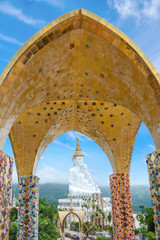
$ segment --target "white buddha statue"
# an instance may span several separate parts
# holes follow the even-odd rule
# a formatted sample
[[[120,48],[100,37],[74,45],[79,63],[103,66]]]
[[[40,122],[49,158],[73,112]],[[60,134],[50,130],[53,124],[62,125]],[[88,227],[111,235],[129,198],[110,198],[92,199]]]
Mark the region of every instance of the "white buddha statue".
[[[77,144],[75,154],[73,155],[73,159],[74,167],[70,169],[69,174],[69,191],[71,195],[71,192],[73,196],[81,196],[94,193],[101,193],[100,189],[96,186],[91,177],[90,173],[88,172],[86,164],[83,163],[83,158],[84,156],[82,152],[81,151],[79,141],[79,136],[77,136]]]

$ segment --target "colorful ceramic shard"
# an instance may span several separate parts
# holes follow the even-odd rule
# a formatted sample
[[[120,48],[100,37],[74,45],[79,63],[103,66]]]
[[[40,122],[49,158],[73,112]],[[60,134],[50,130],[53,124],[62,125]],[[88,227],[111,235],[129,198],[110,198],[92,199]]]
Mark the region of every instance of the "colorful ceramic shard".
[[[8,240],[9,228],[9,220],[10,208],[11,200],[12,184],[12,180],[13,162],[13,158],[10,157],[4,153],[5,152],[0,151],[0,239],[3,240]]]
[[[148,168],[149,178],[151,195],[152,205],[153,205],[154,217],[155,228],[156,238],[159,239],[160,239],[160,153],[154,152],[150,153],[152,154],[147,155],[147,160],[146,160]]]
[[[18,224],[17,235],[17,239],[24,240],[38,240],[38,219],[39,191],[39,178],[36,176],[20,176],[19,179],[19,197],[18,218]]]
[[[110,177],[111,201],[112,205],[113,229],[113,239],[116,240],[134,239],[134,230],[133,226],[134,222],[133,215],[131,197],[130,186],[129,175],[125,173],[121,173],[123,174],[112,174]]]

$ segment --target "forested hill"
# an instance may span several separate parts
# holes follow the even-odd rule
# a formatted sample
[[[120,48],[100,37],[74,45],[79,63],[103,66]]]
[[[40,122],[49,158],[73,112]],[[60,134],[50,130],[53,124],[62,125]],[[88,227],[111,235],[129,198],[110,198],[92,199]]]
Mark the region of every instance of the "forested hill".
[[[140,211],[142,210],[138,207],[143,205],[147,207],[151,207],[152,206],[151,203],[151,195],[150,190],[148,186],[131,186],[131,195],[132,199],[133,211]],[[110,188],[108,187],[100,187],[100,188],[102,192],[103,196],[110,196]]]
[[[43,198],[47,198],[45,199],[49,202],[53,202],[54,205],[57,205],[58,201],[58,199],[62,198],[66,198],[68,196],[69,188],[67,184],[56,184],[48,183],[46,184],[41,184],[40,187],[40,197]],[[131,189],[132,200],[133,208],[134,211],[138,211],[140,210],[139,206],[145,205],[143,206],[151,207],[151,197],[149,187],[145,186],[132,186]],[[107,187],[100,187],[104,197],[110,197],[110,191],[109,186]],[[18,186],[14,184],[13,186],[13,190],[15,187],[16,197],[18,194]]]

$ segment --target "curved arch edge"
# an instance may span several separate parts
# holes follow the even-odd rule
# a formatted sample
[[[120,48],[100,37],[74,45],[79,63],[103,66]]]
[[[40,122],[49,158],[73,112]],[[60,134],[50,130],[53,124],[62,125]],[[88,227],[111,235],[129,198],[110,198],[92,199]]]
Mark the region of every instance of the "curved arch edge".
[[[4,80],[11,70],[16,63],[20,58],[27,50],[31,45],[44,35],[54,27],[66,20],[75,16],[79,15],[83,15],[90,18],[106,27],[110,30],[120,38],[124,40],[142,59],[148,67],[160,85],[160,75],[156,69],[151,62],[139,47],[126,35],[117,28],[110,23],[108,22],[104,19],[89,11],[82,8],[79,9],[75,10],[74,10],[61,16],[49,23],[32,36],[29,40],[24,43],[24,44],[17,52],[12,58],[0,76],[0,85],[2,84]]]

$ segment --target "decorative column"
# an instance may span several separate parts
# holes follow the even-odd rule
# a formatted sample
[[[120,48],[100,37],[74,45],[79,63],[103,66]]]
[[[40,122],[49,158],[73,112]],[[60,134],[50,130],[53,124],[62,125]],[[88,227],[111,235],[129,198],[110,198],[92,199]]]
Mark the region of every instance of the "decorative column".
[[[160,153],[156,152],[152,152],[151,154],[147,155],[147,160],[146,160],[148,168],[149,178],[150,185],[151,197],[153,207],[154,217],[155,228],[156,238],[159,239],[160,239]]]
[[[134,226],[133,228],[134,223],[131,198],[130,186],[129,175],[126,173],[122,173],[120,174],[112,174],[110,177],[110,183],[111,197],[112,209],[113,229],[113,239],[116,240],[134,239],[135,234],[134,233]]]
[[[24,240],[38,240],[38,224],[39,196],[39,178],[36,176],[20,176],[19,179],[19,197],[18,218],[17,239]]]
[[[8,240],[9,238],[9,222],[10,208],[11,200],[12,184],[12,180],[13,162],[13,158],[10,157],[4,153],[5,152],[0,151],[0,239],[4,240]]]

